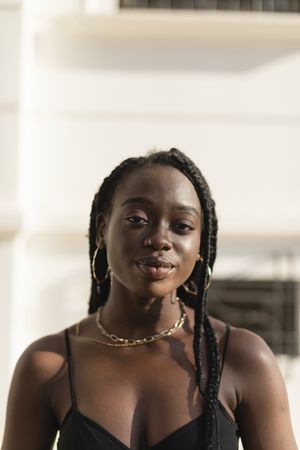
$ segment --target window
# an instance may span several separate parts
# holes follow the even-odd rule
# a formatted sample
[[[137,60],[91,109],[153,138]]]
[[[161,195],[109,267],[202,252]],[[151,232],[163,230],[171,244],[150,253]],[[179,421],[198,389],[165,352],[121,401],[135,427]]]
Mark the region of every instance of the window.
[[[216,278],[213,282],[208,294],[208,304],[209,314],[217,318],[232,325],[249,329],[264,338],[275,354],[284,354],[294,356],[299,355],[299,284],[294,281],[230,280],[217,280]]]
[[[185,9],[208,10],[231,10],[254,11],[265,11],[288,12],[300,12],[300,0],[120,0],[120,8],[149,8],[161,9],[165,8],[170,9]]]

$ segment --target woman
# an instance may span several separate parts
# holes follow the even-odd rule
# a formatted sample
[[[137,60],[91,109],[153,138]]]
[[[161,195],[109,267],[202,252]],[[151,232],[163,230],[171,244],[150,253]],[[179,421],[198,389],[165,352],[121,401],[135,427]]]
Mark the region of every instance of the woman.
[[[240,434],[245,450],[293,450],[297,448],[293,435],[285,386],[272,353],[261,338],[243,329],[232,328],[207,315],[206,300],[216,253],[217,218],[208,186],[198,168],[180,151],[172,149],[168,152],[158,152],[145,157],[128,159],[119,165],[104,181],[93,201],[89,231],[92,286],[88,317],[64,332],[43,338],[32,344],[20,358],[13,379],[9,397],[6,428],[2,450],[44,450],[52,448],[56,432],[60,430],[58,450],[194,450],[198,449],[236,450]]]

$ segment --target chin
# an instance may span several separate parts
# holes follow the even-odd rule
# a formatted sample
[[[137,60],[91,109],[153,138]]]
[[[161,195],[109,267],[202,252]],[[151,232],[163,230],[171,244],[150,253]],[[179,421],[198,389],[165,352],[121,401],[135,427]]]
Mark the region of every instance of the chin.
[[[135,292],[139,297],[146,298],[162,298],[168,295],[178,288],[176,286],[172,286],[172,287],[154,285],[154,282],[151,286],[145,287],[141,289],[135,290]]]

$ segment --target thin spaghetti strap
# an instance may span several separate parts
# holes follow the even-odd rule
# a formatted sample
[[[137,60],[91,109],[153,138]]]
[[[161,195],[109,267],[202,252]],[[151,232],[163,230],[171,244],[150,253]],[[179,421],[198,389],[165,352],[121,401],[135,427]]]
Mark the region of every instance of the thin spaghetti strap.
[[[65,333],[66,352],[68,368],[69,383],[70,391],[72,406],[76,408],[77,405],[75,391],[74,383],[73,364],[71,350],[70,338],[68,329],[65,329],[64,333]]]
[[[224,365],[225,357],[228,344],[229,336],[230,336],[230,332],[231,328],[229,324],[226,324],[225,339],[223,350],[223,354],[222,358],[220,374],[220,380],[222,375]]]

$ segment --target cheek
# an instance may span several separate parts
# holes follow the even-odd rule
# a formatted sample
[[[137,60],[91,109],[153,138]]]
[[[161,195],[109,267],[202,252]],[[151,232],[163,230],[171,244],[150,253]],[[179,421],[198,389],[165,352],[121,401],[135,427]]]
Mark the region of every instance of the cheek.
[[[110,233],[108,234],[107,247],[107,257],[110,268],[114,272],[117,277],[119,274],[122,279],[126,276],[128,264],[130,259],[133,252],[133,244],[131,240],[124,238],[124,234],[121,229],[115,230],[111,229]],[[118,238],[115,237],[118,236]]]
[[[183,256],[186,260],[190,259],[195,260],[197,255],[198,255],[200,247],[200,237],[197,238],[189,239],[184,240],[181,244],[181,249]]]
[[[192,271],[195,265],[197,256],[199,253],[200,243],[200,239],[192,239],[194,240],[187,241],[182,244],[181,247],[180,251],[182,256],[182,271],[188,276]]]

